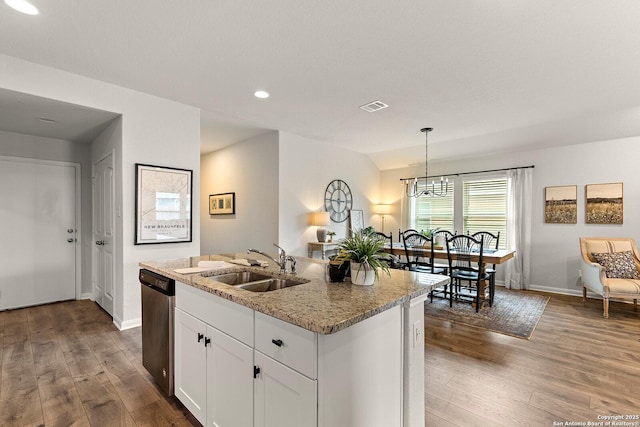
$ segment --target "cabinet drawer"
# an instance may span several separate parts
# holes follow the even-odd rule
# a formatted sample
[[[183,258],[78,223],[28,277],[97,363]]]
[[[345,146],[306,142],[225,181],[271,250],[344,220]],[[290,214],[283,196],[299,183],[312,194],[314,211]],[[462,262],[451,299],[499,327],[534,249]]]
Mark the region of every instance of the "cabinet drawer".
[[[176,307],[186,312],[249,346],[253,348],[254,344],[253,338],[254,332],[254,328],[253,310],[220,297],[185,284],[180,282],[176,282]]]
[[[312,379],[317,379],[317,334],[299,327],[261,313],[255,312],[255,349]]]

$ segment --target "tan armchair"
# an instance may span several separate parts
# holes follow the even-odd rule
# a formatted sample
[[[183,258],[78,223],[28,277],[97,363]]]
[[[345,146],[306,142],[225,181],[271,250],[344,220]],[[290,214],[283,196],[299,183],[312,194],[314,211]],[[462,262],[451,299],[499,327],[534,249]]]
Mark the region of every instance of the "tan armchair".
[[[604,254],[632,251],[636,270],[640,271],[640,257],[634,240],[629,238],[580,238],[581,260],[581,276],[583,287],[583,300],[586,304],[587,289],[602,296],[604,307],[604,318],[609,318],[609,298],[634,299],[634,311],[637,311],[637,300],[640,296],[640,278],[615,278],[607,277],[604,267],[596,262],[593,253]]]

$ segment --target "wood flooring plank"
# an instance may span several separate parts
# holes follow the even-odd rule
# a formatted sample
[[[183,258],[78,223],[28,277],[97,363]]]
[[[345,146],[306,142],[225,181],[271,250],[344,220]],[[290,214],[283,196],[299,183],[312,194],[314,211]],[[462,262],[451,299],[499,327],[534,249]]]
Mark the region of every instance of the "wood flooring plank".
[[[58,341],[71,376],[74,377],[83,376],[91,374],[96,374],[102,371],[102,366],[82,335],[76,334],[66,335],[58,336]]]
[[[39,393],[37,387],[26,393],[17,394],[9,397],[8,399],[0,401],[0,425],[8,427],[11,426],[39,426],[44,425],[43,411],[41,406]]]
[[[19,341],[12,344],[7,344],[3,346],[2,355],[2,361],[0,381],[0,402],[22,396],[27,396],[37,390],[37,378],[31,349],[31,345],[29,341]]]
[[[75,377],[75,384],[91,426],[120,427],[127,427],[136,425],[133,419],[111,383],[104,372],[99,372],[98,374]]]

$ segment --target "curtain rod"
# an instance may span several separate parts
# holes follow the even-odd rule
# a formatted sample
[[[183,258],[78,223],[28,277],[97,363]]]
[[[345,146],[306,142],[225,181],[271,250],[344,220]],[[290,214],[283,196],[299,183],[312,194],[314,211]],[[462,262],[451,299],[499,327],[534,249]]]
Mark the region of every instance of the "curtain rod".
[[[442,177],[456,176],[472,174],[476,174],[492,172],[505,171],[519,169],[535,168],[534,164],[528,166],[524,166],[507,168],[487,170],[471,172],[466,172],[446,174],[442,174],[434,176],[423,177],[417,177],[417,179],[424,179]],[[409,178],[400,178],[401,181],[416,179],[416,177],[411,177]]]

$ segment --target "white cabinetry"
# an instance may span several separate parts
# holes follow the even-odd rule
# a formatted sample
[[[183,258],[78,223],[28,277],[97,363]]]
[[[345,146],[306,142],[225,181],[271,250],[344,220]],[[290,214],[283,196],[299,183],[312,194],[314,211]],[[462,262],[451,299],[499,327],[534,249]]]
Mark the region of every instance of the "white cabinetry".
[[[176,381],[175,394],[193,415],[205,426],[219,427],[228,426],[249,427],[253,425],[253,349],[177,308],[175,315],[175,345]]]
[[[255,356],[255,363],[260,370],[254,383],[255,397],[255,427],[312,427],[317,425],[317,382],[291,369],[256,351]]]
[[[186,285],[177,282],[175,320],[175,395],[204,426],[219,427],[233,426],[244,427],[253,426],[253,311],[249,309]],[[247,341],[249,345],[240,341],[234,337],[239,337]]]
[[[270,427],[333,427],[338,426],[361,427],[405,427],[424,426],[424,373],[423,308],[424,296],[390,308],[333,334],[323,335],[290,324],[182,283],[176,283],[175,380],[176,396],[203,425],[212,427],[243,426]]]
[[[266,315],[255,312],[255,364],[259,371],[254,384],[255,410],[255,427],[313,427],[317,425],[317,334]]]
[[[206,349],[203,342],[206,325],[201,321],[185,313],[181,310],[175,309],[175,351],[175,395],[201,423],[205,425],[206,413]]]

